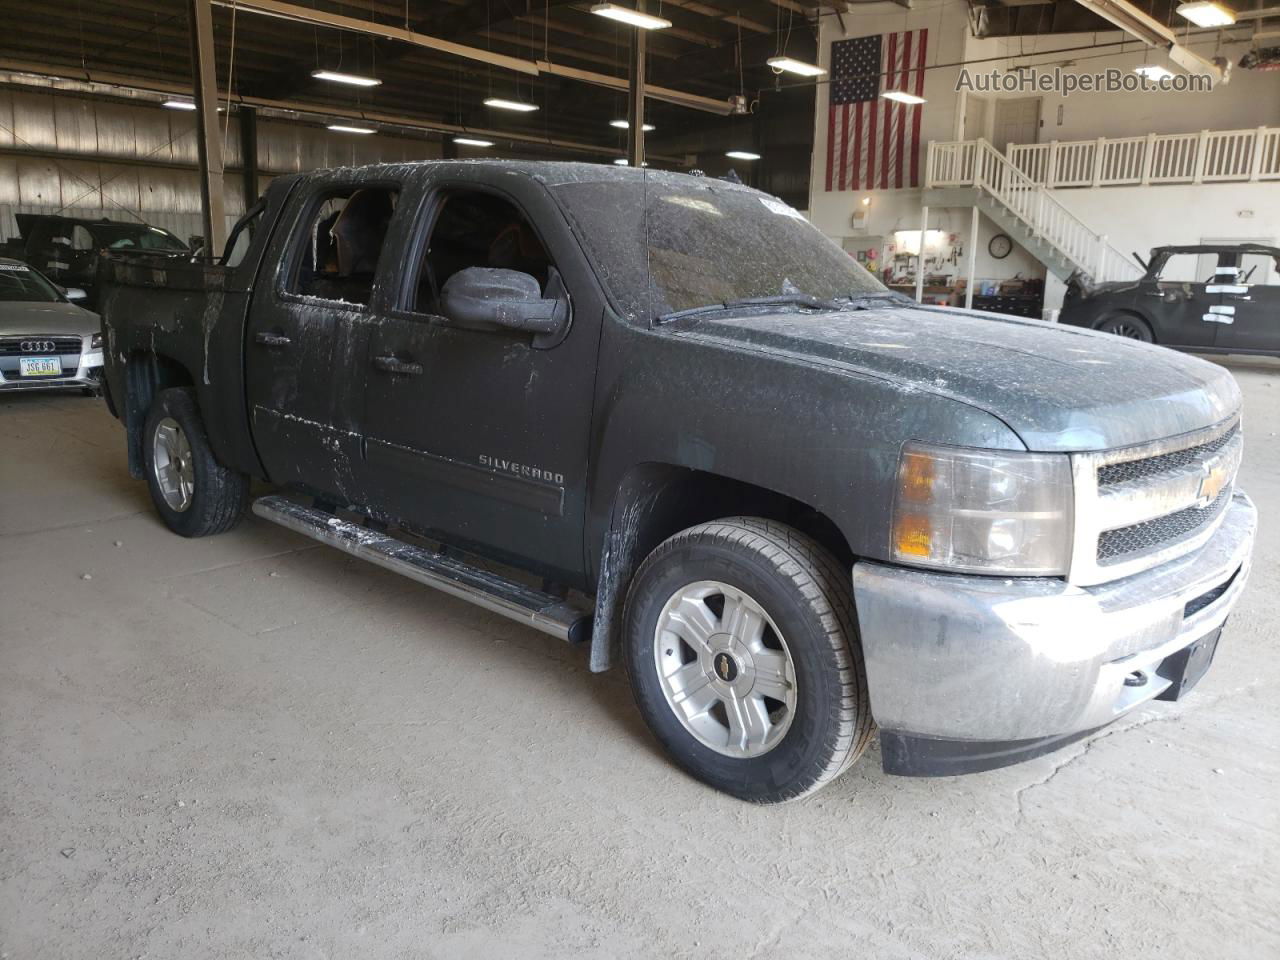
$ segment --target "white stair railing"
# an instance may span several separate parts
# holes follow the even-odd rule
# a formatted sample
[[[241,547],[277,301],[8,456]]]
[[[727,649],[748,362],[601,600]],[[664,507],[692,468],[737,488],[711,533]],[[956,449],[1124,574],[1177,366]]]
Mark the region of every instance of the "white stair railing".
[[[927,155],[927,184],[930,188],[964,186],[984,191],[1026,227],[1030,235],[1051,247],[1066,261],[1085,272],[1096,282],[1135,279],[1143,273],[1127,256],[1108,244],[1105,236],[1095,233],[1063,206],[1043,184],[1038,183],[986,141],[980,139],[975,141],[930,142]]]

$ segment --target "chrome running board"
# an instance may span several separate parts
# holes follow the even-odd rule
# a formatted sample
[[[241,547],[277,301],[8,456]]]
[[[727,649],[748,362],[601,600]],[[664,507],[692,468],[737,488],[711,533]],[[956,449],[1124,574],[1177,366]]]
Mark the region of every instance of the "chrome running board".
[[[258,498],[251,509],[258,516],[320,542],[338,548],[374,564],[571,643],[584,642],[591,634],[592,613],[570,602],[516,582],[489,571],[423,546],[416,545],[316,508],[301,505],[277,494]]]

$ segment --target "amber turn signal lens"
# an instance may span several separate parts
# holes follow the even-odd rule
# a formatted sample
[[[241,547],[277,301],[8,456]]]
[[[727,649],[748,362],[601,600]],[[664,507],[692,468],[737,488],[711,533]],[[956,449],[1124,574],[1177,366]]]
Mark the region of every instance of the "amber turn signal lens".
[[[903,456],[900,471],[900,495],[903,500],[920,503],[929,502],[932,498],[936,465],[935,458],[923,453],[907,451]]]
[[[897,553],[904,556],[927,557],[931,554],[931,537],[928,516],[921,514],[903,514],[898,517],[894,530],[894,540]]]

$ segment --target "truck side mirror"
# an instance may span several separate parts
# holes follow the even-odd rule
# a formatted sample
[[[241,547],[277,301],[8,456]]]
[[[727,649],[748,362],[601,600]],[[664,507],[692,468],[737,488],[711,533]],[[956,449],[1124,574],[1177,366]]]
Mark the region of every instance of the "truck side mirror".
[[[568,306],[560,300],[542,298],[538,281],[532,276],[515,270],[479,267],[471,267],[462,270],[450,277],[443,286],[441,297],[441,314],[454,325],[468,329],[487,330],[504,329],[544,336],[556,332],[564,321]]]

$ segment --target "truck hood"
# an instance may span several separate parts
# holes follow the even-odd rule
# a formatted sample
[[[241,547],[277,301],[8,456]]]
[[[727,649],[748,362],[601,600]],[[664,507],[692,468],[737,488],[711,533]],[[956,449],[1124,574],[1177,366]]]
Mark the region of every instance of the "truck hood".
[[[100,322],[97,314],[67,302],[40,302],[4,301],[0,304],[0,336],[32,334],[49,335],[83,335],[99,332]]]
[[[1220,366],[1164,348],[1097,332],[1038,321],[947,308],[897,307],[821,314],[703,315],[675,334],[783,356],[820,366],[898,383],[903,389],[931,392],[977,407],[1002,420],[1033,451],[1074,451],[1107,449],[1165,438],[1214,424],[1241,407],[1240,393],[1232,376]]]

